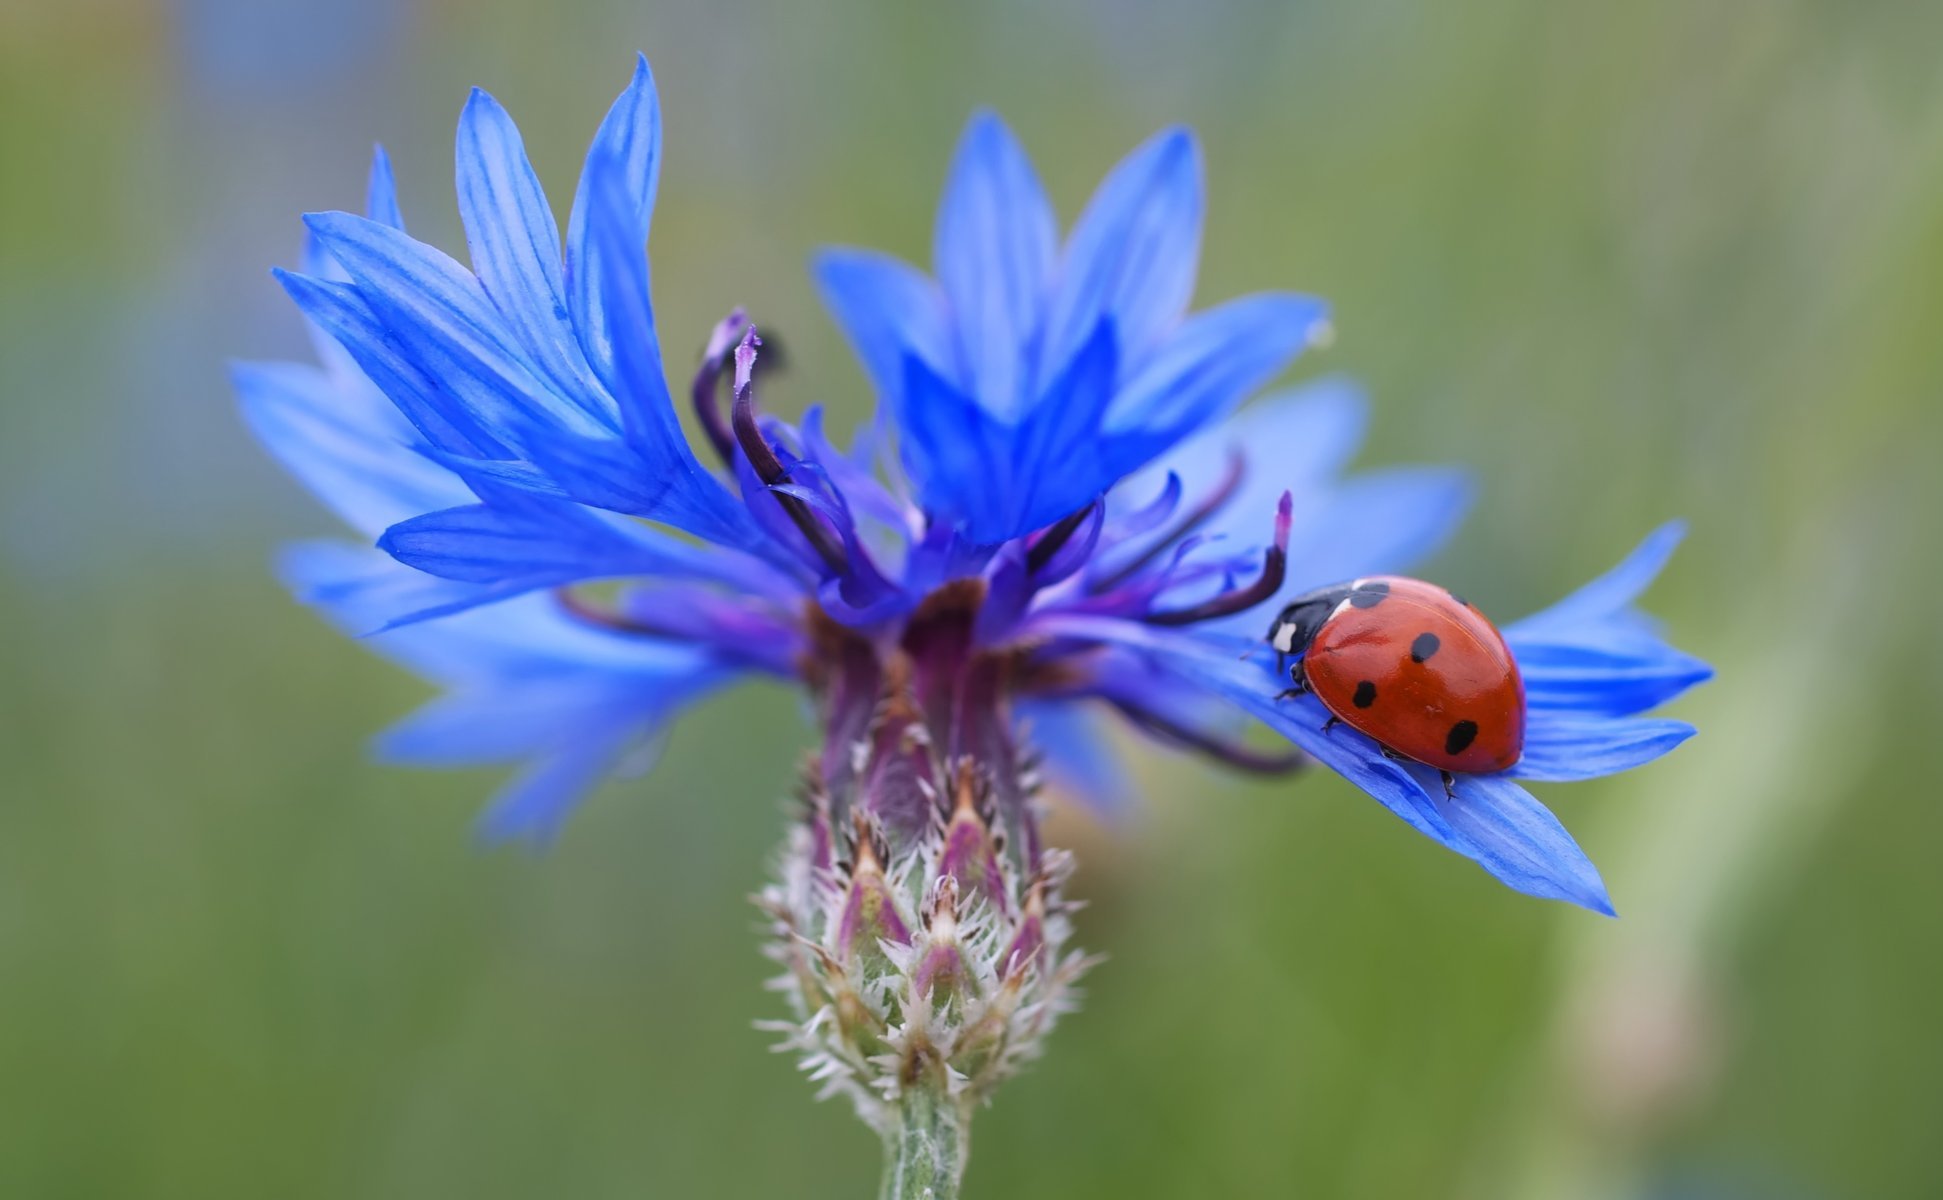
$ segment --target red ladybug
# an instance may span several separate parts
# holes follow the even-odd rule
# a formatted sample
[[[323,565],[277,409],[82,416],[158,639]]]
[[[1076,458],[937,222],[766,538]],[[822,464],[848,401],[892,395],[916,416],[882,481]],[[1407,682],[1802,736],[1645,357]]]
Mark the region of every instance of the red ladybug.
[[[1489,773],[1510,769],[1522,755],[1525,726],[1525,695],[1517,665],[1497,628],[1472,606],[1449,591],[1415,579],[1382,575],[1313,591],[1294,600],[1276,619],[1267,636],[1280,661],[1293,655],[1291,696],[1312,692],[1332,714],[1327,727],[1344,722],[1378,742],[1389,756],[1417,761],[1441,770],[1447,794],[1454,794],[1452,772]]]

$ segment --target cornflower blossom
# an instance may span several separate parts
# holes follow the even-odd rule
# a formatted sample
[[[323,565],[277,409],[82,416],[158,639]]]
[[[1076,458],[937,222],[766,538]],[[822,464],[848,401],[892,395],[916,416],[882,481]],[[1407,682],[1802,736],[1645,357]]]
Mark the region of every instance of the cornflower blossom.
[[[1679,530],[1663,528],[1607,577],[1503,631],[1525,681],[1524,757],[1508,772],[1455,778],[1391,756],[1288,687],[1262,627],[1305,588],[1402,568],[1442,543],[1468,503],[1467,477],[1435,466],[1344,474],[1365,420],[1358,392],[1332,380],[1242,404],[1328,333],[1326,306],[1309,296],[1266,292],[1189,314],[1204,209],[1199,151],[1188,131],[1163,131],[1115,166],[1064,240],[1027,157],[996,116],[975,116],[957,150],[938,218],[932,275],[871,251],[829,250],[815,264],[820,289],[874,382],[880,414],[844,449],[813,407],[792,425],[758,405],[759,334],[739,311],[709,332],[686,404],[712,466],[692,451],[665,376],[644,251],[660,166],[659,104],[645,58],[594,137],[562,235],[508,113],[476,89],[458,124],[456,181],[471,268],[408,235],[383,151],[374,160],[365,215],[311,213],[304,270],[277,275],[310,322],[321,365],[240,364],[233,373],[247,419],[265,446],[361,536],[290,547],[281,569],[298,596],[445,691],[380,739],[385,757],[414,764],[518,763],[520,771],[481,818],[488,837],[549,840],[581,797],[703,695],[753,675],[801,683],[822,729],[764,907],[794,1019],[776,1027],[828,1092],[847,1095],[887,1142],[887,1195],[956,1195],[972,1108],[1040,1046],[1088,960],[1068,947],[1070,857],[1043,840],[1040,791],[1047,776],[1103,806],[1119,801],[1104,720],[1247,772],[1282,773],[1321,763],[1516,890],[1612,912],[1597,870],[1522,782],[1591,778],[1648,762],[1693,733],[1684,723],[1639,716],[1708,676],[1706,666],[1668,647],[1631,604],[1670,554]],[[1265,725],[1288,744],[1264,750],[1248,726]]]

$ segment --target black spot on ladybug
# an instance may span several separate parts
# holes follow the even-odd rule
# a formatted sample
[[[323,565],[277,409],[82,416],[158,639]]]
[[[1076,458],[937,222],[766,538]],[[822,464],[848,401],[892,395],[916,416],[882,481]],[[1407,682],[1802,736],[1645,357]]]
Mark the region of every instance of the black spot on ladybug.
[[[1377,694],[1376,685],[1371,681],[1366,680],[1358,683],[1353,694],[1352,701],[1355,706],[1360,709],[1365,709],[1374,704]]]
[[[1358,586],[1350,595],[1350,604],[1357,609],[1372,609],[1386,599],[1390,591],[1390,585],[1383,582],[1373,582]]]
[[[1411,657],[1413,662],[1421,664],[1437,653],[1441,645],[1440,639],[1433,633],[1426,632],[1417,636],[1413,641],[1411,647]]]
[[[1447,754],[1455,755],[1461,753],[1473,743],[1479,731],[1478,724],[1469,720],[1461,720],[1452,725],[1446,739],[1445,750]]]
[[[1466,607],[1471,607],[1468,601],[1460,595],[1453,591],[1447,593],[1451,599],[1461,606]]]

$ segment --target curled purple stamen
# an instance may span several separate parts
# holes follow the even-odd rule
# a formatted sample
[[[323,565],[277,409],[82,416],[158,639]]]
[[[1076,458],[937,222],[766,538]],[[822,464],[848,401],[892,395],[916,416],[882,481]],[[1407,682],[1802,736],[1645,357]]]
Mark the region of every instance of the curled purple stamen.
[[[1109,702],[1134,725],[1157,739],[1207,756],[1236,769],[1253,774],[1280,775],[1292,773],[1308,765],[1308,757],[1299,752],[1272,753],[1260,751],[1198,731],[1170,720],[1133,702],[1117,696],[1109,698]]]
[[[1273,597],[1285,582],[1287,549],[1292,513],[1292,494],[1284,492],[1277,509],[1274,542],[1265,553],[1262,572],[1254,582],[1244,587],[1219,594],[1202,603],[1185,608],[1148,613],[1144,618],[1147,623],[1166,626],[1185,625],[1222,617],[1245,611]]]
[[[717,389],[728,355],[750,325],[745,310],[738,306],[715,326],[705,349],[702,361],[691,384],[691,401],[698,420],[710,444],[725,466],[733,468],[737,442],[724,420],[717,399]]]
[[[1109,590],[1130,578],[1162,555],[1171,547],[1186,538],[1227,504],[1239,488],[1245,476],[1247,465],[1245,457],[1238,448],[1231,448],[1224,475],[1214,489],[1173,527],[1128,562],[1090,584],[1089,590],[1096,592]]]
[[[735,351],[734,401],[731,420],[735,439],[751,467],[763,483],[774,489],[789,482],[788,471],[759,427],[753,392],[753,367],[761,341],[754,327],[748,325]],[[844,576],[850,569],[849,557],[843,543],[800,497],[777,491],[772,491],[780,505],[833,575]]]
[[[1038,573],[1066,545],[1073,535],[1092,514],[1099,503],[1097,499],[1070,514],[1049,528],[1031,545],[1026,558],[1026,566],[1029,573]]]

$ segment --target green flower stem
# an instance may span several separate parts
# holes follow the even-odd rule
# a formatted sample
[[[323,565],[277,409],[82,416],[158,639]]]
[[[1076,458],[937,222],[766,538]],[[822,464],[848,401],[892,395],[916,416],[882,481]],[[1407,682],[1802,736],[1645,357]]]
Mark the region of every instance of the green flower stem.
[[[916,1088],[904,1094],[896,1104],[896,1125],[885,1137],[885,1172],[879,1200],[957,1200],[969,1151],[970,1105],[928,1088]]]

